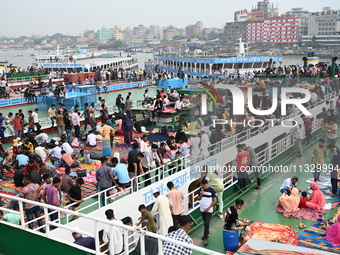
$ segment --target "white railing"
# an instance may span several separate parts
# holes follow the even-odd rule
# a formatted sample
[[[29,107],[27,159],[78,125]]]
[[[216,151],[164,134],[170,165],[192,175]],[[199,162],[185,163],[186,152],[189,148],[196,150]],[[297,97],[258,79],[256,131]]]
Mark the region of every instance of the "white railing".
[[[131,251],[129,247],[136,244],[139,238],[130,242],[129,241],[130,237],[129,232],[132,232],[136,236],[140,236],[141,246],[141,255],[147,254],[145,250],[145,236],[149,236],[158,240],[158,254],[163,254],[162,247],[164,241],[179,245],[204,254],[217,255],[223,255],[220,253],[213,251],[190,244],[182,242],[156,234],[126,225],[120,225],[114,222],[72,211],[42,203],[21,198],[1,194],[2,197],[18,201],[19,205],[19,212],[1,207],[0,210],[5,212],[9,212],[21,215],[21,228],[26,229],[29,223],[34,222],[40,219],[44,218],[45,222],[46,223],[39,228],[46,228],[46,234],[36,232],[37,229],[33,230],[34,233],[42,235],[48,238],[56,239],[54,240],[65,243],[65,239],[63,240],[51,237],[51,227],[55,227],[70,231],[74,231],[74,229],[66,225],[62,225],[56,221],[50,221],[48,210],[52,210],[60,215],[62,213],[68,213],[75,216],[84,218],[94,225],[95,233],[89,233],[81,229],[77,230],[77,233],[91,237],[95,239],[95,252],[97,254],[105,254],[107,251],[101,251],[101,249],[105,244],[100,245],[99,231],[101,230],[99,226],[104,224],[109,226],[110,245],[109,243],[110,254],[113,254],[114,240],[113,236],[114,234],[113,227],[118,227],[123,230],[124,246],[124,251],[120,254],[129,254]],[[44,215],[29,222],[25,222],[24,217],[24,203],[26,203],[43,208]],[[70,246],[92,253],[94,252],[93,250],[75,244],[70,242],[66,242]],[[14,227],[19,227],[19,226],[9,223],[2,222]]]

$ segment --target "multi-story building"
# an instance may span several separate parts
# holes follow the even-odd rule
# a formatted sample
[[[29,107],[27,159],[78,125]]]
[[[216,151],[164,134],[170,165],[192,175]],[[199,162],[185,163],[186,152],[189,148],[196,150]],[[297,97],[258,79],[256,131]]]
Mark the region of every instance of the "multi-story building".
[[[119,40],[123,41],[124,39],[124,35],[122,31],[122,29],[117,26],[114,26],[114,28],[111,28],[111,29],[113,33],[113,37],[115,40]]]
[[[192,25],[188,25],[186,28],[186,37],[189,37],[201,35],[203,30],[203,23],[200,21],[199,20],[196,24]]]
[[[257,3],[257,6],[254,8],[252,8],[252,12],[263,12],[264,14],[264,18],[267,19],[278,17],[278,7],[275,8],[274,5],[269,3],[269,0],[264,0],[262,1]]]
[[[159,40],[163,39],[163,29],[160,27],[155,25],[151,25],[147,30],[147,34],[150,36],[148,37],[152,39],[151,40],[157,39]]]
[[[144,36],[146,34],[147,30],[147,28],[143,25],[139,25],[138,27],[134,27],[133,29],[133,33],[136,38],[140,38]]]
[[[287,18],[291,18],[296,17],[300,18],[299,27],[299,35],[301,39],[301,36],[309,34],[308,33],[308,23],[309,11],[307,10],[303,10],[303,8],[291,8],[291,10],[281,15],[281,17]]]
[[[176,36],[180,35],[178,29],[172,26],[171,26],[167,27],[167,28],[163,30],[163,35],[165,40],[173,40],[173,37]]]
[[[299,31],[300,19],[297,17],[293,17],[291,18],[278,18],[266,19],[264,20],[263,37],[263,41],[278,44],[287,44],[298,43],[299,41]]]
[[[340,10],[333,10],[332,11],[330,7],[324,7],[322,12],[318,12],[310,13],[310,15],[308,21],[308,35],[335,35],[340,33]]]
[[[100,30],[98,30],[98,37],[99,41],[109,40],[113,38],[113,33],[111,29],[107,29],[106,27],[102,27],[102,29]]]
[[[221,36],[221,41],[224,43],[237,43],[240,37],[246,38],[246,22],[227,22],[224,28],[224,31],[222,35]]]
[[[264,22],[262,21],[258,22],[247,22],[246,25],[246,38],[248,43],[251,44],[258,43],[262,43],[263,39],[264,26]]]

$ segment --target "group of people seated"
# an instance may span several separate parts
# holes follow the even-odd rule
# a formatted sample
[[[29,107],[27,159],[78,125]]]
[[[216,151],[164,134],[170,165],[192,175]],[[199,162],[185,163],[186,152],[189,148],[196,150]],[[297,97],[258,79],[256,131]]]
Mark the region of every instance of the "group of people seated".
[[[282,194],[278,201],[278,205],[283,207],[284,210],[288,212],[295,212],[302,208],[310,208],[316,211],[322,211],[326,204],[326,200],[324,195],[321,191],[318,184],[315,182],[311,182],[310,186],[312,190],[312,194],[308,197],[306,191],[302,191],[297,188],[298,177],[294,176],[296,177],[286,179],[281,186],[280,191]],[[301,196],[299,196],[299,192],[301,192]]]

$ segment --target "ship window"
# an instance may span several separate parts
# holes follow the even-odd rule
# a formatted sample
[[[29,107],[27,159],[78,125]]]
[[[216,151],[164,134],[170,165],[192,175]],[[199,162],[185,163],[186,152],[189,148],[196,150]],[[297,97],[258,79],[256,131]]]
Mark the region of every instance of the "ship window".
[[[260,165],[264,164],[268,161],[267,154],[266,152],[268,147],[268,143],[264,143],[266,144],[263,144],[254,149],[255,153],[256,153],[259,164]]]
[[[272,158],[280,154],[284,151],[286,150],[286,146],[289,144],[286,142],[284,142],[286,135],[286,133],[283,133],[272,140],[271,153],[271,158]]]
[[[201,184],[201,179],[198,179],[194,181],[189,185],[188,191],[189,193],[189,204],[188,206],[190,209],[197,205],[198,205],[199,201],[197,199],[198,191],[192,192],[195,190],[199,188]]]

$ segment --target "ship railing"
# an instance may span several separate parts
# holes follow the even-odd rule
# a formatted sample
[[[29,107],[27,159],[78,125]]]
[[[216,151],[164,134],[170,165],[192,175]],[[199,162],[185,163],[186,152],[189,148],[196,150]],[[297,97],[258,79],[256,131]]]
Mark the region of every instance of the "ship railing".
[[[150,177],[145,179],[145,174],[140,174],[134,178],[130,180],[130,186],[125,189],[111,193],[109,192],[113,190],[113,187],[97,192],[85,198],[83,204],[87,204],[86,200],[87,201],[92,201],[92,198],[96,200],[93,202],[89,202],[89,204],[79,209],[79,212],[84,211],[89,208],[98,209],[104,206],[108,205],[108,200],[113,200],[122,198],[124,195],[136,192],[148,186],[148,183],[154,183],[165,178],[170,175],[185,168],[190,166],[189,155],[180,160],[182,165],[176,166],[171,167],[170,164],[175,162],[166,161],[166,164],[161,166],[152,168],[149,173]],[[72,209],[70,208],[78,203],[74,202],[62,207],[66,209]],[[65,213],[67,214],[63,216],[66,218],[66,222],[68,223],[70,219],[70,213]],[[104,196],[104,204],[101,203],[101,196]],[[111,195],[107,195],[108,192]]]
[[[36,85],[38,85],[37,78],[37,76],[25,76],[27,77],[15,78],[10,78],[6,79],[8,86],[13,87],[11,86],[28,85],[31,81],[32,83],[36,83]],[[49,82],[50,76],[48,75],[41,75],[42,81],[42,82],[46,83]],[[58,76],[59,75],[54,75],[52,78],[52,82],[57,82],[63,80],[63,78]],[[35,79],[35,82],[34,81]]]
[[[105,254],[107,251],[100,250],[106,243],[101,244],[99,233],[104,225],[109,225],[109,236],[110,241],[109,246],[110,254],[115,254],[113,249],[114,245],[114,227],[122,229],[124,241],[124,250],[121,254],[130,254],[131,250],[128,248],[134,246],[139,239],[141,244],[140,254],[143,255],[147,254],[145,244],[145,237],[151,237],[156,239],[158,244],[158,254],[163,254],[162,250],[163,242],[170,242],[204,254],[217,255],[221,255],[223,254],[190,244],[182,242],[163,236],[127,225],[121,225],[115,222],[74,211],[70,211],[63,208],[58,207],[18,197],[9,196],[1,193],[1,197],[17,201],[19,205],[19,211],[15,211],[7,208],[0,207],[0,211],[3,211],[9,213],[19,214],[21,218],[20,226],[3,221],[2,223],[7,225],[25,230],[54,240],[58,242],[65,243],[70,246],[90,253]],[[71,233],[75,232],[95,239],[95,251],[64,240],[68,238],[63,239],[51,236],[53,232],[52,228],[59,228]],[[94,232],[91,233],[81,229],[79,227],[76,229],[70,226],[61,224],[58,220],[50,221],[49,212],[61,214],[66,213],[70,213],[72,216],[85,218],[89,224],[86,225],[92,224],[94,227]],[[40,227],[33,230],[28,229],[28,224],[38,220],[38,217],[29,222],[25,222],[24,213],[24,204],[31,204],[35,206],[38,206],[43,209],[44,215],[40,216],[39,219],[44,219],[44,224]],[[134,236],[138,236],[140,238],[129,241],[131,236],[128,232],[132,232]],[[45,233],[41,233],[36,230],[46,228]]]

